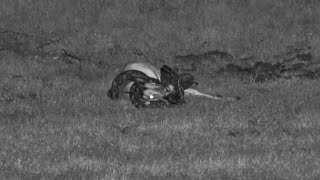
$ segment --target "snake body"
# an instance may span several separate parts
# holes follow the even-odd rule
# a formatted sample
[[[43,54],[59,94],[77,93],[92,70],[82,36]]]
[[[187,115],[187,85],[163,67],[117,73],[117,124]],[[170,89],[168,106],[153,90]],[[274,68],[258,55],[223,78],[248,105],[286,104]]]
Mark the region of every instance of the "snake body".
[[[157,68],[150,64],[146,63],[141,63],[137,62],[135,63],[131,63],[126,65],[124,69],[113,81],[110,89],[108,92],[108,96],[112,99],[119,99],[120,93],[128,93],[131,101],[134,106],[138,108],[143,107],[159,107],[176,105],[185,103],[184,96],[184,90],[188,88],[194,84],[194,77],[190,74],[179,74],[175,71],[169,67],[165,65],[160,69]]]

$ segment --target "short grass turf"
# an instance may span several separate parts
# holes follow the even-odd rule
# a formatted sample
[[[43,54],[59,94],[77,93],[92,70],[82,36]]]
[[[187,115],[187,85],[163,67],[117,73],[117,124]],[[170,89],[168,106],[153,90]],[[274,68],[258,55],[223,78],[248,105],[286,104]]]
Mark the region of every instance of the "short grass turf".
[[[106,95],[112,79],[109,75],[91,80],[80,78],[78,68],[66,64],[58,60],[35,57],[24,57],[9,53],[2,52],[0,62],[0,96],[0,136],[1,140],[0,159],[1,176],[10,179],[148,179],[316,179],[320,177],[320,130],[320,80],[280,79],[259,84],[253,83],[243,83],[236,79],[222,77],[207,79],[196,77],[200,84],[196,89],[206,93],[219,93],[225,96],[240,96],[242,100],[235,102],[218,101],[197,97],[186,97],[187,104],[173,108],[151,109],[135,109],[130,102],[109,100]]]
[[[285,54],[290,48],[309,48],[316,62],[320,59],[320,45],[320,5],[319,1],[257,0],[235,1],[208,0],[204,1],[184,0],[116,0],[101,1],[47,0],[3,0],[0,9],[0,179],[76,179],[139,179],[276,179],[320,179],[320,148],[319,144],[320,104],[320,80],[280,79],[260,84],[252,83],[243,83],[236,79],[210,76],[210,68],[201,74],[194,74],[200,84],[196,89],[206,93],[217,93],[227,96],[238,96],[242,99],[237,102],[214,101],[197,97],[186,97],[187,103],[181,107],[157,109],[136,109],[127,101],[112,101],[106,97],[110,82],[125,63],[136,61],[152,62],[157,65],[162,64],[173,65],[172,57],[178,55],[199,54],[214,50],[231,53],[236,59],[252,57],[255,61],[278,62],[273,55]],[[61,49],[81,57],[84,62],[74,59],[60,59]],[[52,54],[54,58],[34,56],[34,50]],[[39,36],[52,41],[38,46]],[[10,36],[5,32],[17,32]],[[23,52],[23,56],[11,52]]]

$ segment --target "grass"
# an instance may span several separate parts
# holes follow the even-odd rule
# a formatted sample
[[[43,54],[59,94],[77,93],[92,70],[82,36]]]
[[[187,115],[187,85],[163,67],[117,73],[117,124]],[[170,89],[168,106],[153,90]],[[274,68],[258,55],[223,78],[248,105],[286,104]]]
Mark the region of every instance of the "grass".
[[[225,95],[238,95],[243,98],[238,102],[222,102],[187,96],[187,104],[173,109],[136,109],[126,102],[109,100],[106,96],[109,85],[108,77],[97,79],[93,81],[81,80],[76,69],[58,60],[19,57],[11,53],[2,53],[1,64],[1,131],[1,176],[19,179],[23,177],[50,179],[195,179],[315,179],[319,177],[319,142],[320,115],[318,111],[320,105],[319,80],[305,81],[297,79],[287,80],[279,80],[262,84],[244,84],[235,79],[222,79],[200,80],[199,89],[205,92],[219,92]],[[22,77],[11,77],[18,74]]]
[[[13,1],[3,1],[0,10],[0,36],[3,28],[35,36],[40,35],[56,34],[62,39],[47,46],[42,50],[49,56],[38,56],[27,52],[22,55],[1,49],[6,45],[2,35],[0,41],[0,176],[4,179],[319,179],[320,111],[320,80],[280,79],[263,83],[245,83],[229,77],[215,77],[208,70],[206,75],[196,74],[196,79],[200,84],[197,89],[206,93],[219,93],[226,96],[240,96],[241,100],[237,102],[225,102],[193,97],[186,97],[187,104],[180,107],[159,109],[135,109],[129,101],[112,101],[106,96],[111,81],[125,63],[132,61],[147,61],[159,65],[164,63],[171,65],[173,55],[179,55],[217,50],[228,52],[235,56],[234,62],[241,57],[253,56],[255,60],[274,61],[273,55],[284,53],[288,45],[300,48],[310,47],[315,61],[319,60],[319,3],[315,1],[299,1],[251,0],[238,2],[228,1],[122,1],[36,1],[32,0],[23,2]],[[85,59],[80,62],[67,63],[60,52],[62,48]],[[28,48],[25,43],[21,47]]]

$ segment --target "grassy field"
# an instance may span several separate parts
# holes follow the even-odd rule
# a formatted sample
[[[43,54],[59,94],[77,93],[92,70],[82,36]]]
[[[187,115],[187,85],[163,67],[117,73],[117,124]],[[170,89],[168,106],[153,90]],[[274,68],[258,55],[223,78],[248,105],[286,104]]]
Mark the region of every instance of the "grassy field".
[[[193,97],[186,97],[187,103],[180,107],[157,109],[135,109],[128,101],[112,101],[106,96],[110,83],[124,63],[134,61],[148,61],[157,65],[165,63],[170,64],[172,56],[177,54],[200,53],[212,50],[226,51],[235,56],[235,60],[243,56],[253,56],[258,61],[273,61],[273,56],[284,52],[287,46],[294,46],[298,48],[310,47],[315,61],[319,61],[320,52],[319,15],[320,6],[318,1],[252,0],[238,2],[213,0],[203,1],[160,1],[128,1],[124,0],[114,1],[38,1],[34,0],[22,1],[2,1],[0,12],[0,33],[5,29],[35,36],[57,35],[62,39],[41,49],[41,56],[37,54],[40,50],[30,47],[28,43],[16,44],[7,49],[5,41],[0,41],[0,179],[106,179],[311,179],[320,179],[320,80],[282,79],[260,83],[244,83],[237,79],[228,77],[201,76],[196,73],[196,79],[200,84],[196,89],[206,93],[217,93],[227,96],[240,96],[242,100],[235,102],[225,102]],[[83,58],[76,60],[62,56],[61,49],[65,49]],[[16,51],[18,45],[28,49],[22,54]]]

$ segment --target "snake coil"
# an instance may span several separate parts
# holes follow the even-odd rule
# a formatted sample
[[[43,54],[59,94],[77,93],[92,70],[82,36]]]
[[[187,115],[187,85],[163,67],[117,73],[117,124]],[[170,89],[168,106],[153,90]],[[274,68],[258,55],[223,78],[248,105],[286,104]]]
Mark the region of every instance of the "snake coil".
[[[130,88],[129,96],[131,101],[134,106],[138,108],[145,107],[160,107],[176,105],[185,103],[184,96],[184,90],[190,87],[195,83],[192,75],[187,73],[183,74],[179,74],[168,66],[164,65],[161,69],[161,80],[150,77],[140,71],[134,70],[129,70],[121,72],[113,81],[110,89],[108,92],[108,97],[112,99],[118,99],[123,87],[128,83],[133,82],[132,86]],[[153,99],[145,95],[145,93],[148,89],[147,84],[152,83],[156,86],[164,88],[170,85],[173,85],[174,89],[171,93],[163,97],[164,98]]]

